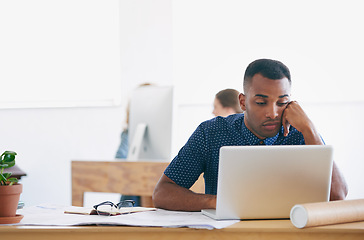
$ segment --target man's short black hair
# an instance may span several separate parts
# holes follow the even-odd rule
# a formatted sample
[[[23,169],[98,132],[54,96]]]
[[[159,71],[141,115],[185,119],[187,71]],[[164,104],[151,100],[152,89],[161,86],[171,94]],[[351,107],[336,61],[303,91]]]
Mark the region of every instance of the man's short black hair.
[[[291,77],[290,72],[287,66],[286,66],[281,62],[276,60],[266,59],[258,59],[249,64],[245,72],[244,76],[244,80],[243,84],[244,88],[244,92],[246,93],[246,89],[245,89],[250,82],[252,78],[255,74],[260,74],[264,77],[274,80],[276,80],[281,79],[286,77],[291,84]]]

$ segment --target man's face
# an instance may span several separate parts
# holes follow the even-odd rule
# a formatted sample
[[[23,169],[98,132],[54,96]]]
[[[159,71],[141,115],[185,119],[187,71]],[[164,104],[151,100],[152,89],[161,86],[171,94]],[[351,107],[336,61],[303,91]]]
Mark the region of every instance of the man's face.
[[[291,88],[290,84],[287,78],[283,78],[279,80],[274,80],[264,77],[260,74],[255,74],[252,79],[250,85],[246,87],[247,92],[245,94],[240,94],[239,99],[241,107],[245,112],[244,122],[248,129],[259,138],[262,139],[275,136],[279,131],[282,124],[281,120],[283,112],[290,100]]]

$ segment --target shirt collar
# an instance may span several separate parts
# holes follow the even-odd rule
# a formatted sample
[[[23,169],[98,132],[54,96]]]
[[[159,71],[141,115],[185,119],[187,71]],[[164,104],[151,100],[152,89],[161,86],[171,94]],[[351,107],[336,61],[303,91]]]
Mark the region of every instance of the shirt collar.
[[[242,133],[245,138],[246,144],[249,145],[261,145],[259,144],[262,140],[260,139],[251,132],[246,126],[243,117],[242,126]],[[283,133],[283,127],[281,127],[281,130],[273,137],[267,138],[263,140],[265,145],[273,145],[277,140],[280,134]]]

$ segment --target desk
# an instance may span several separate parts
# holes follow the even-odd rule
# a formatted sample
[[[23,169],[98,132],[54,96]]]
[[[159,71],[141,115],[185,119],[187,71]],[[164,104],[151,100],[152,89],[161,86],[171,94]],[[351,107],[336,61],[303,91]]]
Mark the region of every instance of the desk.
[[[324,240],[328,239],[332,240],[337,239],[343,240],[347,239],[354,240],[359,239],[364,240],[364,222],[360,222],[319,227],[303,229],[297,229],[291,224],[289,220],[272,220],[268,221],[242,221],[224,229],[204,230],[206,229],[172,228],[146,227],[98,227],[94,226],[80,227],[42,227],[20,226],[0,226],[0,235],[2,239],[23,240],[61,240],[65,239],[92,240],[126,239],[131,240],[154,240],[175,239],[173,240],[184,239],[192,240],[199,239],[225,239],[229,240],[234,239],[268,239],[273,240],[278,239],[282,240],[287,239],[317,239]]]
[[[83,206],[83,198],[84,192],[100,192],[119,193],[127,195],[133,195],[142,196],[141,206],[148,207],[153,206],[151,199],[155,186],[159,180],[169,163],[167,162],[139,162],[117,161],[72,161],[71,165],[72,179],[72,206]],[[204,193],[204,181],[201,175],[199,179],[191,189],[196,192]]]

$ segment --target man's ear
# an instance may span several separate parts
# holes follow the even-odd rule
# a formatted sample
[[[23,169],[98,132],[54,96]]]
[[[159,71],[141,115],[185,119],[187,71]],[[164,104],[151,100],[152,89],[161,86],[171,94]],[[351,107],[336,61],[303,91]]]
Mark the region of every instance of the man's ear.
[[[246,110],[246,104],[245,106],[246,96],[242,93],[240,93],[239,96],[239,101],[241,109],[244,111]]]

